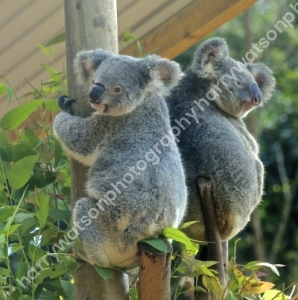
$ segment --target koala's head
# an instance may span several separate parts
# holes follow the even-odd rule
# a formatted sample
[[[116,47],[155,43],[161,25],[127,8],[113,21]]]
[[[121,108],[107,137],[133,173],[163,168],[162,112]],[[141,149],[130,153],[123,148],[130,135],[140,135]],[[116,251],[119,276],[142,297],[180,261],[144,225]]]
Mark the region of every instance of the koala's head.
[[[74,63],[74,68],[77,75],[77,81],[89,94],[91,105],[100,115],[119,116],[131,112],[147,98],[151,94],[167,95],[173,87],[175,87],[183,74],[178,64],[174,62],[159,57],[155,55],[151,55],[141,59],[120,55],[113,54],[100,49],[92,51],[83,51],[77,54]]]
[[[261,105],[266,101],[270,99],[275,86],[275,80],[270,69],[264,65],[251,63],[244,64],[233,59],[229,55],[228,47],[225,40],[220,38],[209,39],[199,47],[195,54],[194,60],[191,66],[191,70],[196,73],[199,77],[209,78],[213,85],[209,94],[208,100],[214,100],[220,109],[233,116],[241,118],[247,115],[247,113],[255,107]]]

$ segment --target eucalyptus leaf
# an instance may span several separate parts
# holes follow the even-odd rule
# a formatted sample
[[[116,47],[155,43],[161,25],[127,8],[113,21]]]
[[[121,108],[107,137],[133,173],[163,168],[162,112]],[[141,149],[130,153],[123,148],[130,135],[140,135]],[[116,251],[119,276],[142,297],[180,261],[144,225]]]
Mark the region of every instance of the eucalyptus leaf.
[[[193,248],[193,245],[189,238],[182,232],[180,230],[170,227],[166,227],[163,231],[163,235],[168,238],[171,239],[172,239],[185,245],[191,248]]]
[[[61,285],[67,297],[67,300],[75,300],[74,290],[74,286],[71,282],[64,280],[60,280]]]
[[[7,178],[9,182],[12,189],[12,190],[16,190],[22,188],[28,181],[29,180],[32,173],[33,168],[38,158],[37,156],[28,156],[24,158],[19,160],[13,165],[11,169],[8,173]]]
[[[38,200],[39,204],[39,208],[36,212],[35,214],[38,220],[39,220],[41,230],[46,224],[48,215],[48,198],[46,194],[45,193],[41,193]]]
[[[65,32],[59,34],[58,35],[51,40],[51,41],[46,44],[46,47],[60,43],[65,41],[66,40],[66,36]]]
[[[168,250],[165,243],[162,239],[154,238],[156,239],[149,239],[141,240],[140,242],[146,243],[153,247],[159,251],[163,252],[167,252]]]
[[[35,100],[22,105],[16,108],[11,110],[5,114],[2,118],[0,122],[0,124],[3,130],[9,130],[13,129],[17,127],[21,124],[43,103],[43,99],[38,99],[40,100]]]
[[[99,265],[94,265],[94,267],[97,272],[104,280],[113,279],[113,273],[108,269],[103,267],[97,266]]]

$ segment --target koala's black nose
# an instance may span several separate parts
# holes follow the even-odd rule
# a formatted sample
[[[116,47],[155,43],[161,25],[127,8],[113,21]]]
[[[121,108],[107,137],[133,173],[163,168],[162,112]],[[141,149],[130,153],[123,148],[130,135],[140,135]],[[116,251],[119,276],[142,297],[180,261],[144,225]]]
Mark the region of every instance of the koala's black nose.
[[[90,101],[92,103],[100,103],[101,101],[100,97],[104,94],[105,90],[105,87],[101,84],[94,84],[91,89],[89,93]]]
[[[257,105],[256,106],[260,104],[262,99],[262,93],[257,84],[255,83],[254,82],[251,86],[251,100],[253,105]]]

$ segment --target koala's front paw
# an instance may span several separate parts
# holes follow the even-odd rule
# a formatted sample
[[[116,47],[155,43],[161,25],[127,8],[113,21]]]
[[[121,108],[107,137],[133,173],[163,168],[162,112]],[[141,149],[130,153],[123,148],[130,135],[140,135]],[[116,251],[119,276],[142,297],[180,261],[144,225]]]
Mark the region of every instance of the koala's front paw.
[[[77,102],[73,99],[69,99],[68,97],[69,96],[63,95],[58,98],[58,106],[65,112],[69,113],[69,114],[73,115],[72,104]]]

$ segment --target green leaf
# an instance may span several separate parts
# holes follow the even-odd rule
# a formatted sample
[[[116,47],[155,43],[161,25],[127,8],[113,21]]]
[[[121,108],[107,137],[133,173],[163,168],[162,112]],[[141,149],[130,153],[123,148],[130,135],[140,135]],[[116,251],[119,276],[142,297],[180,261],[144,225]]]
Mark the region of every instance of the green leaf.
[[[49,50],[44,46],[40,44],[37,44],[38,48],[47,56],[50,56],[51,54]]]
[[[0,124],[3,130],[9,130],[13,129],[17,127],[25,121],[43,102],[43,99],[38,99],[40,100],[35,100],[22,105],[14,109],[13,109],[4,115],[0,122]]]
[[[61,33],[51,40],[51,41],[46,44],[46,47],[60,43],[65,41],[66,39],[66,35],[64,31],[63,33]]]
[[[9,182],[12,189],[12,190],[16,190],[21,188],[27,183],[30,178],[33,168],[38,158],[37,156],[29,156],[17,161],[12,167],[10,171],[8,173],[7,178]]]
[[[60,76],[58,72],[57,72],[52,68],[48,65],[44,64],[41,64],[50,74],[53,80],[58,82],[59,80],[60,82]]]
[[[128,44],[133,41],[135,41],[138,39],[132,34],[130,29],[126,28],[123,34],[123,41],[127,44]]]
[[[193,245],[189,238],[182,232],[180,230],[170,227],[166,227],[163,231],[163,235],[168,238],[171,239],[172,239],[187,246],[191,248],[193,248]]]
[[[26,236],[26,235],[30,234],[30,232],[34,230],[38,225],[38,220],[34,218],[28,219],[30,218],[23,220],[21,223],[22,226],[19,227],[18,230],[20,237]]]
[[[43,231],[41,238],[40,245],[42,247],[49,243],[50,239],[53,238],[57,237],[58,235],[58,229],[54,228],[47,228],[47,229]]]
[[[55,111],[59,111],[60,109],[59,107],[56,99],[49,99],[51,100],[47,100],[44,102],[45,110]]]
[[[39,294],[39,298],[37,299],[46,300],[57,300],[62,299],[58,297],[60,296],[55,296],[53,292],[48,291],[44,291],[44,290]]]
[[[5,237],[6,236],[2,233],[1,235],[0,233],[0,244],[1,244],[6,242]]]
[[[15,145],[10,145],[7,147],[0,148],[0,152],[1,158],[3,161],[13,162],[11,161],[15,162],[27,156],[34,155],[38,152],[28,145],[24,144],[17,144]]]
[[[3,230],[7,232],[8,232],[11,225],[14,220],[17,213],[24,197],[25,190],[24,192],[16,208],[15,208],[13,213],[8,219]]]
[[[13,211],[14,208],[11,206],[2,206],[4,207],[0,207],[0,221],[1,223],[4,222],[12,215]]]
[[[41,193],[38,200],[39,200],[39,208],[36,212],[35,214],[40,223],[40,228],[42,228],[46,225],[48,214],[48,199],[46,194],[45,193]]]
[[[27,128],[22,132],[21,136],[23,141],[28,145],[33,148],[35,148],[40,142],[40,140],[36,135],[33,130],[34,129]]]
[[[108,269],[103,267],[97,266],[99,265],[94,265],[94,267],[97,272],[104,280],[113,279],[113,273]]]
[[[32,300],[32,297],[27,295],[23,295],[19,297],[18,300]]]
[[[18,228],[19,226],[20,228],[21,224],[15,224],[10,226],[8,231],[8,235],[10,235],[15,232]]]
[[[189,221],[191,222],[187,222],[179,226],[179,229],[183,229],[188,227],[196,223],[200,223],[197,221]]]
[[[14,252],[15,252],[23,248],[23,246],[22,245],[18,243],[14,243],[12,246],[11,251]]]
[[[63,275],[68,272],[68,267],[63,265],[57,265],[53,268],[52,266],[52,273],[50,274],[50,278],[55,278],[60,276]]]
[[[75,300],[74,291],[74,286],[71,282],[64,280],[60,280],[61,285],[66,295],[67,299],[68,300]]]
[[[71,216],[71,212],[67,210],[54,209],[50,209],[48,213],[50,217],[54,219],[55,220],[60,220],[69,221]]]
[[[273,300],[271,299],[278,300],[285,300],[287,299],[282,292],[283,291],[272,289],[270,290],[265,291],[263,298],[265,300]]]
[[[9,101],[10,104],[12,99],[13,93],[13,89],[9,86],[5,85],[1,83],[0,84],[0,95],[7,93]]]
[[[14,220],[15,220],[16,223],[20,223],[24,220],[30,218],[34,218],[34,213],[24,212],[19,212],[21,213],[17,213]]]
[[[5,276],[9,276],[10,274],[9,270],[4,268],[0,268],[0,275]]]
[[[165,243],[162,239],[154,238],[156,239],[147,239],[139,241],[142,242],[146,243],[150,245],[156,249],[162,252],[168,252],[168,250]]]
[[[5,85],[1,83],[0,84],[0,95],[7,93],[6,92]]]
[[[40,258],[46,255],[46,252],[37,246],[31,245],[32,244],[28,245],[28,249],[29,255],[33,262],[36,263],[40,260]]]

